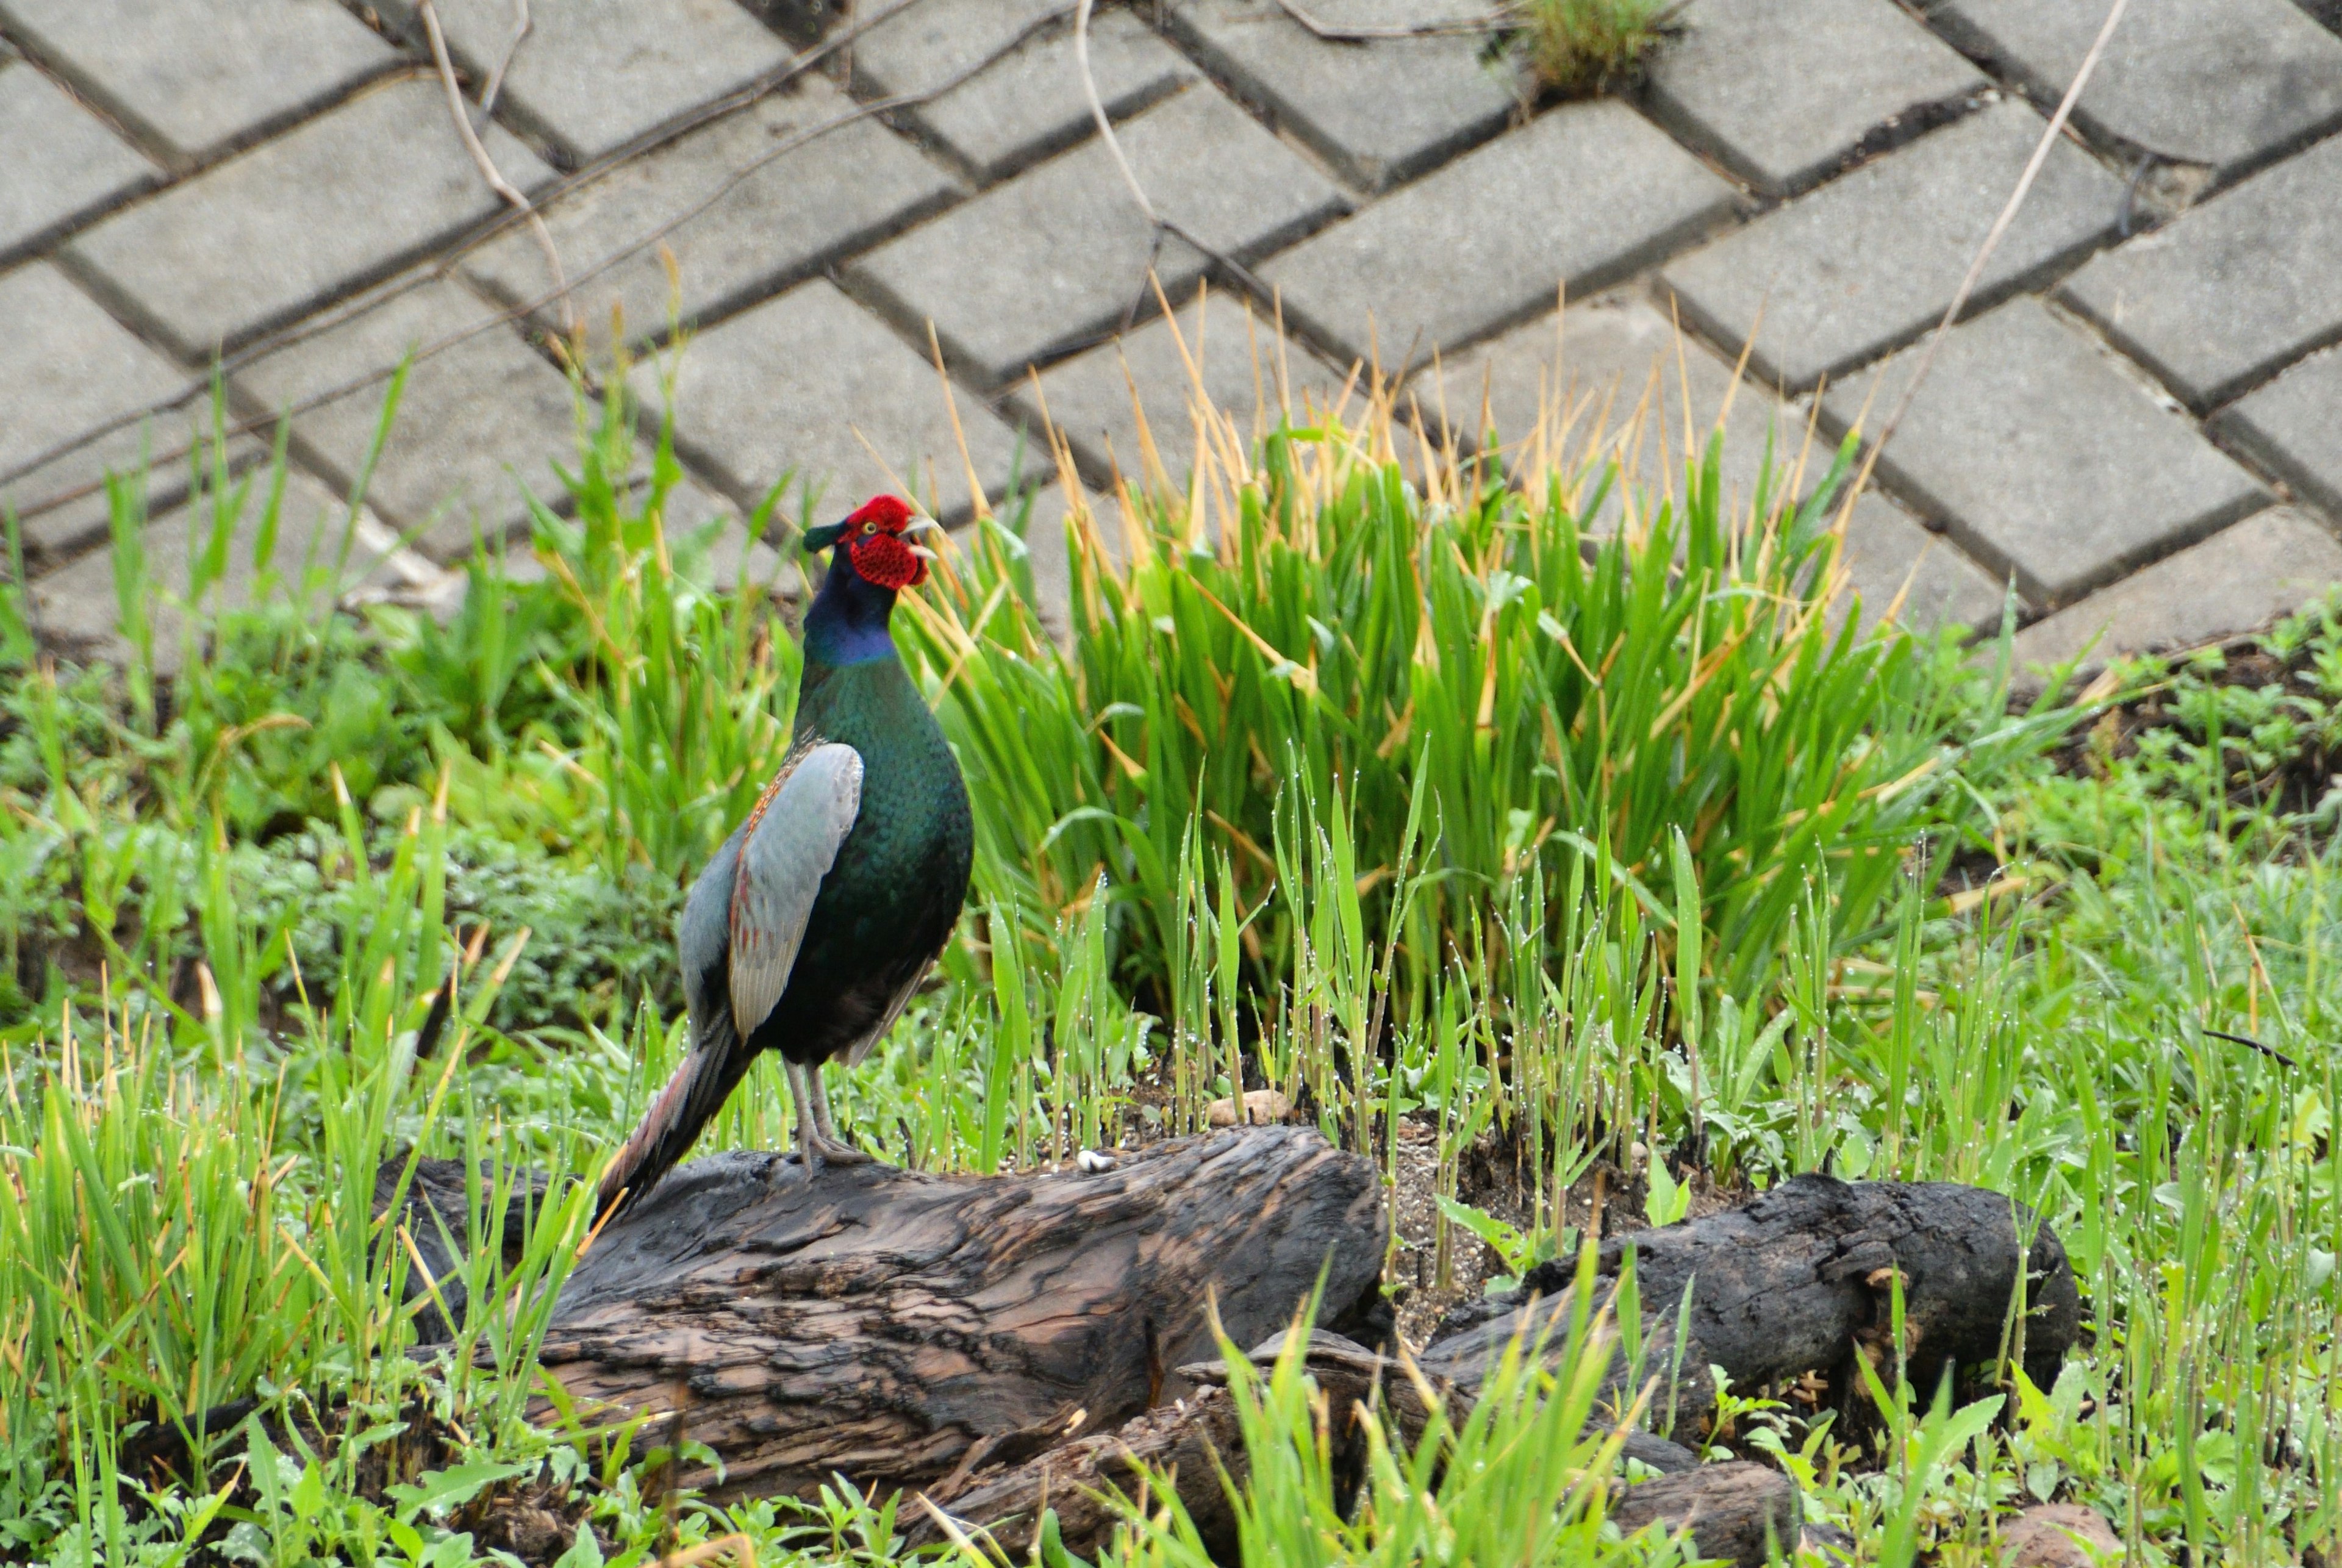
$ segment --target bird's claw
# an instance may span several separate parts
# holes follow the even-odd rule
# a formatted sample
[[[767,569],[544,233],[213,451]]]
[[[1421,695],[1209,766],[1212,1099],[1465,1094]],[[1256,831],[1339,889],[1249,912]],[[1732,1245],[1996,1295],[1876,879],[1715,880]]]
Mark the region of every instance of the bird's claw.
[[[790,1150],[783,1156],[786,1162],[803,1164],[810,1158],[811,1168],[817,1170],[825,1165],[853,1165],[876,1163],[874,1156],[860,1149],[838,1140],[821,1137],[816,1134],[802,1140],[798,1147]]]

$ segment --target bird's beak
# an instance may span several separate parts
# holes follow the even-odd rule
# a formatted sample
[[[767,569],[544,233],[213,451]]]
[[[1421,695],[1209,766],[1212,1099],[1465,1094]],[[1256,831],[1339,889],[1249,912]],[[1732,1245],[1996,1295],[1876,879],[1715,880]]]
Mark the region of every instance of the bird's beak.
[[[936,561],[940,558],[936,552],[923,545],[911,544],[906,546],[916,557],[928,561]]]
[[[941,534],[945,532],[943,525],[932,517],[920,515],[906,524],[904,531],[906,534],[915,534],[930,531]]]

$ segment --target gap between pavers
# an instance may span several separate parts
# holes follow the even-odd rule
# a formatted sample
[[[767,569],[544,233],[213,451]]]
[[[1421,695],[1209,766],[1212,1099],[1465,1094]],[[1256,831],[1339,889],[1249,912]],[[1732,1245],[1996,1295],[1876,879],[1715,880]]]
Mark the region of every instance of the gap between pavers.
[[[936,367],[827,281],[816,279],[693,338],[677,360],[669,353],[636,365],[627,385],[651,430],[669,404],[664,378],[672,371],[676,450],[746,511],[787,474],[793,484],[776,515],[796,522],[803,507],[842,512],[871,494],[907,484],[943,522],[955,523],[973,509],[946,386]],[[979,485],[995,499],[1006,494],[1020,455],[1020,435],[975,398],[952,395]],[[1021,478],[1036,482],[1049,467],[1036,447],[1023,451]]]
[[[2162,405],[2085,332],[2058,320],[2040,299],[2027,295],[1961,325],[1949,334],[1903,424],[1879,458],[1878,471],[1995,570],[2014,570],[2027,597],[2047,607],[2067,602],[2161,554],[2199,539],[2267,503],[2267,491],[2181,415]],[[1868,410],[1872,428],[1896,403],[1925,348],[1915,345],[1868,374],[1843,382],[1822,403],[1823,428],[1839,436]]]
[[[997,388],[1026,368],[1103,336],[1135,305],[1140,316],[1153,309],[1149,268],[1171,295],[1189,291],[1209,265],[1206,258],[1176,237],[1157,241],[1103,142],[1094,140],[1024,173],[846,265],[846,284],[916,334],[931,321],[946,354],[982,386]],[[1343,199],[1329,182],[1208,85],[1198,83],[1118,127],[1118,143],[1156,210],[1222,254],[1245,264],[1342,211]]]
[[[1661,279],[1688,321],[1732,352],[1755,340],[1751,365],[1767,381],[1801,393],[1909,342],[1937,323],[2047,127],[2045,120],[2021,102],[2000,101],[1922,136],[1662,269]],[[1977,313],[2077,262],[2115,228],[2123,184],[2080,149],[2062,140],[2053,147],[2031,192],[1986,269],[1967,309]]]
[[[190,363],[203,363],[315,310],[446,245],[505,208],[463,150],[436,80],[412,76],[385,83],[287,134],[125,210],[68,242],[58,257],[113,305]],[[506,179],[525,192],[544,186],[553,173],[505,131],[491,125],[483,137]]]
[[[2342,345],[2312,355],[2216,416],[2211,427],[2327,511],[2330,520],[2342,524]]]
[[[0,54],[0,146],[8,152],[0,161],[0,259],[34,251],[59,233],[156,183],[160,168],[32,65]]]
[[[750,169],[792,138],[856,113],[855,102],[825,80],[802,77],[795,86],[615,169],[548,205],[544,220],[574,284],[569,295],[596,358],[608,355],[615,311],[629,345],[660,337],[676,318],[686,326],[714,320],[801,281],[843,255],[885,237],[955,199],[957,185],[903,138],[870,118],[853,120]],[[542,250],[531,235],[516,227],[492,239],[458,264],[465,275],[514,308],[541,299],[553,286]],[[533,319],[556,333],[564,322],[558,301],[547,301]],[[712,202],[649,246],[645,237]]]
[[[0,0],[0,16],[50,65],[172,165],[182,170],[291,125],[366,82],[405,64],[400,54],[332,0]]]
[[[495,112],[581,162],[613,152],[786,64],[792,52],[731,0],[553,0],[531,7],[529,33],[511,56]],[[515,9],[508,0],[436,0],[436,9],[450,51],[468,76],[475,98],[509,46]],[[420,51],[427,39],[415,0],[375,0],[382,11]]]
[[[1617,281],[1727,219],[1739,201],[1735,189],[1623,104],[1599,101],[1564,105],[1367,207],[1260,269],[1265,282],[1280,291],[1287,320],[1303,327],[1345,361],[1373,359],[1389,375],[1415,369],[1438,351],[1455,352],[1550,305],[1559,286],[1578,296]]]
[[[1686,143],[1708,153],[1758,190],[1772,195],[1788,195],[1827,178],[1857,149],[1881,151],[1917,134],[1990,84],[1980,72],[1890,0],[1692,0],[1675,18],[1683,33],[1653,53],[1643,95],[1655,118]]]
[[[2117,655],[2187,649],[2244,634],[2298,608],[2342,581],[2342,544],[2301,511],[2282,506],[2268,508],[2027,628],[2014,639],[2017,669],[2062,664],[2091,650],[2085,668],[2094,670]]]
[[[2057,298],[2092,319],[2125,351],[2154,371],[2183,401],[2201,412],[2229,399],[2307,351],[2342,336],[2342,138],[2337,135],[2185,213],[2167,226],[2099,255],[2059,287]]]
[[[7,344],[14,373],[0,384],[0,470],[11,469],[79,434],[179,393],[188,383],[188,374],[115,321],[52,264],[41,260],[0,274],[0,341]],[[0,504],[18,511],[30,570],[53,565],[105,536],[110,518],[105,475],[137,470],[143,455],[167,453],[211,424],[208,399],[200,399],[97,439],[0,489]],[[150,507],[166,508],[188,490],[188,464],[178,459],[155,464],[147,481]],[[238,463],[249,460],[258,448],[245,440],[230,447]]]

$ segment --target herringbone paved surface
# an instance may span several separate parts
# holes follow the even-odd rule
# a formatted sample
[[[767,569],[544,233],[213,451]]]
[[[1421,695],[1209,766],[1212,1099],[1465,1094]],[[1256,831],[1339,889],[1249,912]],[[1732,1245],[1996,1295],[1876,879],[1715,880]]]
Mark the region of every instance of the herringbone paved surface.
[[[1361,356],[1406,374],[1426,415],[1525,434],[1545,404],[1655,404],[1705,425],[1747,363],[1731,407],[1727,476],[1745,494],[1767,440],[1834,439],[1895,394],[2103,18],[2101,0],[1695,0],[1635,91],[1606,101],[1528,106],[1473,24],[1481,0],[1153,0],[1100,7],[1088,40],[1095,81],[1139,184],[1182,235],[1158,243],[1096,132],[1076,66],[1071,0],[860,0],[858,15],[811,0],[535,0],[530,32],[510,54],[515,0],[441,0],[482,153],[542,210],[569,293],[459,139],[413,0],[0,0],[0,500],[21,514],[36,610],[60,638],[102,634],[112,613],[103,474],[150,452],[158,561],[185,533],[184,447],[220,365],[244,462],[265,455],[270,415],[290,408],[295,512],[352,485],[390,366],[419,349],[369,507],[415,547],[376,567],[413,587],[471,544],[524,524],[524,485],[555,505],[576,417],[555,335],[576,316],[595,366],[627,345],[648,423],[673,396],[685,521],[742,514],[785,472],[836,502],[910,474],[947,518],[966,512],[968,473],[998,502],[1036,470],[1026,441],[1046,404],[1094,488],[1140,464],[1130,381],[1145,389],[1166,463],[1176,467],[1185,357],[1144,284],[1153,267],[1216,395],[1240,408],[1257,395],[1247,309],[1286,324],[1292,383],[1333,388]],[[2199,642],[2255,624],[2342,575],[2342,37],[2329,0],[2138,0],[1852,520],[1856,582],[1876,604],[1908,581],[1913,620],[1993,620],[2013,583],[2026,655]],[[1655,478],[1676,444],[1653,428],[1630,464]],[[695,332],[676,375],[657,354],[678,315]],[[971,464],[961,464],[935,354],[941,352]]]

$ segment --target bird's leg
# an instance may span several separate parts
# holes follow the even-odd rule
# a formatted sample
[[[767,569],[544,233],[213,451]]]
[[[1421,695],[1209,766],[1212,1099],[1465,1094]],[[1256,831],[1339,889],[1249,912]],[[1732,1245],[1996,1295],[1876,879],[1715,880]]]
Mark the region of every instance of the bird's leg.
[[[818,1164],[823,1154],[811,1100],[806,1083],[807,1068],[784,1058],[783,1068],[791,1096],[796,1144],[796,1155],[809,1172]]]
[[[809,1080],[815,1131],[821,1156],[830,1163],[843,1164],[872,1163],[872,1156],[837,1137],[832,1121],[820,1064],[815,1064],[801,1069]]]

